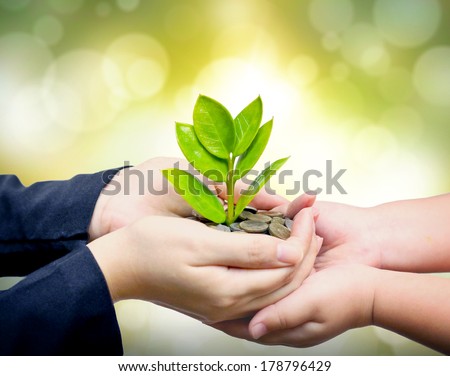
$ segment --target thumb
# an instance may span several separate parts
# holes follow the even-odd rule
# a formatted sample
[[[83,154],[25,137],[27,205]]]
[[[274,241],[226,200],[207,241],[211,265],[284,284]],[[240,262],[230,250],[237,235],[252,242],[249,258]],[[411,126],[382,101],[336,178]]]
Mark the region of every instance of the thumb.
[[[298,248],[294,247],[287,249],[283,249],[281,245],[287,242],[274,237],[261,234],[231,234],[214,230],[210,230],[212,234],[209,240],[210,247],[206,247],[204,254],[197,259],[202,260],[202,265],[217,265],[249,269],[257,269],[276,268],[290,266],[301,261],[302,254]]]
[[[305,193],[300,196],[290,203],[287,209],[286,214],[287,217],[292,218],[303,209],[308,207],[312,207],[316,199],[316,195],[310,195]]]
[[[258,312],[249,323],[249,333],[253,339],[258,339],[268,333],[276,331],[295,328],[311,320],[314,312],[314,305],[308,303],[301,294],[301,287],[291,294],[276,303],[265,308]]]
[[[303,259],[305,255],[310,248],[311,243],[315,234],[315,224],[313,218],[313,212],[311,208],[305,208],[295,216],[290,238],[279,245],[279,260],[289,263],[295,263],[296,259],[298,262],[298,254],[300,255],[300,259]],[[295,256],[295,260],[288,257]]]

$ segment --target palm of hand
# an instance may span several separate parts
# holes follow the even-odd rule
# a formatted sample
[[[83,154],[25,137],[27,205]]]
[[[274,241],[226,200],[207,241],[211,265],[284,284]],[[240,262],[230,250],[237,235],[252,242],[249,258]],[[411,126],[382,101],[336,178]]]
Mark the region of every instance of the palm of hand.
[[[381,267],[381,262],[380,253],[376,238],[373,234],[374,230],[366,209],[342,204],[327,202],[317,202],[315,205],[319,211],[319,215],[316,225],[316,231],[318,235],[324,238],[323,245],[316,259],[315,266],[316,271],[335,265],[342,264],[354,263],[367,265],[375,267]]]
[[[171,168],[177,165],[184,169],[188,170],[188,163],[183,160],[175,158],[164,158],[160,157],[151,159],[127,170],[122,170],[114,179],[114,185],[120,187],[120,191],[116,194],[109,196],[103,196],[98,200],[103,200],[103,210],[101,223],[103,223],[103,234],[111,232],[128,225],[144,217],[152,215],[179,217],[186,217],[192,214],[192,210],[183,198],[175,192],[172,186],[166,181],[161,172],[162,169]]]

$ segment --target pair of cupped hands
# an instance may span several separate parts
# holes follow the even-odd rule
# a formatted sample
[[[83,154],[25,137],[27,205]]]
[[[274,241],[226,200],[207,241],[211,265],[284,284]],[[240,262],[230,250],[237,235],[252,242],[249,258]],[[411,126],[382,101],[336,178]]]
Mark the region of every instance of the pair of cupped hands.
[[[104,275],[114,302],[126,299],[142,299],[179,311],[234,336],[268,344],[280,344],[302,347],[320,343],[350,328],[371,324],[371,301],[365,292],[368,278],[360,278],[370,266],[379,266],[380,258],[376,242],[370,241],[369,218],[360,208],[328,202],[315,202],[315,196],[303,195],[291,202],[279,196],[269,194],[262,189],[251,204],[259,209],[280,211],[294,220],[291,236],[287,241],[260,234],[236,234],[217,231],[197,222],[185,219],[193,210],[166,182],[160,171],[172,167],[178,162],[181,168],[188,168],[188,162],[172,158],[153,158],[127,171],[122,170],[113,178],[115,186],[121,184],[121,192],[108,196],[108,185],[97,201],[89,229],[90,241],[88,245]],[[149,194],[148,185],[156,192],[166,187],[166,194]],[[125,175],[128,180],[129,192],[125,192]],[[222,192],[224,187],[209,187]],[[219,198],[225,198],[224,193],[218,193]],[[134,171],[141,171],[140,178]]]

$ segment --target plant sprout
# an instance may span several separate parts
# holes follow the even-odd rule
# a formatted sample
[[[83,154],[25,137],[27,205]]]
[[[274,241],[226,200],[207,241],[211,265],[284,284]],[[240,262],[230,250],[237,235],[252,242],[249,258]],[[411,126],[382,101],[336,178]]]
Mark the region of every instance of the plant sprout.
[[[234,222],[243,210],[266,183],[289,158],[279,159],[271,164],[260,173],[247,189],[243,191],[234,207],[234,191],[236,181],[245,176],[254,166],[262,154],[268,142],[272,130],[273,118],[260,127],[262,119],[262,102],[260,96],[241,111],[234,119],[226,108],[215,100],[206,96],[200,95],[195,104],[193,115],[193,125],[176,122],[176,133],[178,143],[184,155],[194,168],[212,181],[225,183],[227,196],[228,207],[227,212],[218,198],[209,188],[187,171],[174,168],[163,170],[162,173],[180,195],[200,214],[213,222],[230,224]]]

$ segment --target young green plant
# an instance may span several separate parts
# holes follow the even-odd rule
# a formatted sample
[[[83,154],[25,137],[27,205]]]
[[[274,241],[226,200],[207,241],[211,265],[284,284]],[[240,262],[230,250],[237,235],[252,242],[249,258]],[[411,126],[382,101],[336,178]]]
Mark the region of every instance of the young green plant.
[[[282,158],[272,163],[260,173],[247,189],[242,192],[234,207],[234,191],[236,181],[244,177],[254,166],[262,154],[268,142],[272,129],[273,119],[260,126],[262,119],[262,102],[260,96],[241,111],[234,119],[226,108],[215,100],[206,96],[200,95],[195,104],[193,115],[193,125],[176,122],[176,132],[178,144],[186,158],[195,169],[214,182],[222,182],[226,184],[228,207],[226,212],[220,201],[210,189],[189,172],[175,168],[163,170],[162,173],[180,195],[199,213],[206,218],[217,223],[225,222],[229,225],[235,221],[239,215],[266,183],[289,158]]]

